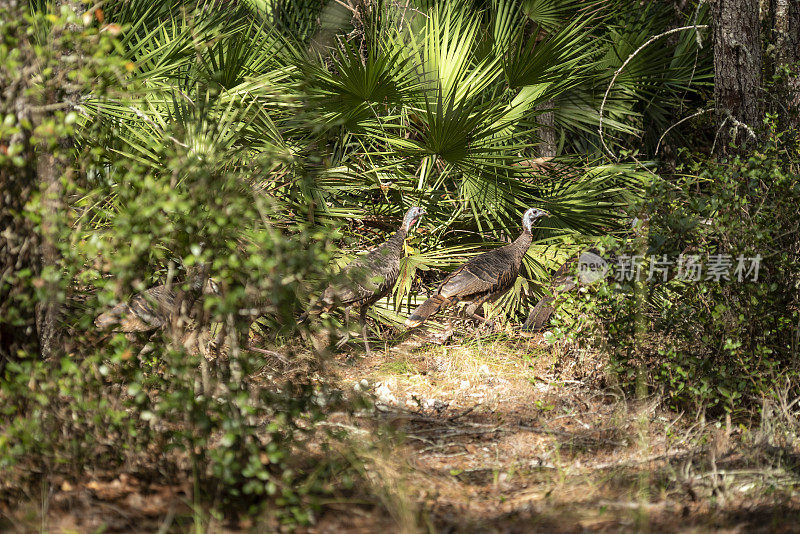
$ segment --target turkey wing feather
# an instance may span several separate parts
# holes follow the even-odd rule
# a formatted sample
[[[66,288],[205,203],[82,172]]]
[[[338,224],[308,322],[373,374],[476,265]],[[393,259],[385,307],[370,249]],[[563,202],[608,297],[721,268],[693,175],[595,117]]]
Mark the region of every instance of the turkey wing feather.
[[[348,282],[342,287],[338,288],[338,297],[343,304],[347,305],[381,296],[393,286],[399,274],[399,253],[392,248],[392,243],[388,242],[367,254],[355,260],[346,266],[344,272]]]
[[[497,290],[509,277],[515,277],[512,252],[507,247],[503,247],[474,258],[449,276],[443,284],[439,292],[442,296],[449,298],[454,296],[463,297]]]

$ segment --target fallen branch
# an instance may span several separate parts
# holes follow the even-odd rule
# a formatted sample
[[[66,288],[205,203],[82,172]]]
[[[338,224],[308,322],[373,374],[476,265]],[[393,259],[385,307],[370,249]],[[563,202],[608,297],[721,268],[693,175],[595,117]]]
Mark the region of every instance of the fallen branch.
[[[453,416],[446,420],[451,422],[461,418],[465,416],[470,413],[476,409],[478,405],[474,405],[472,406],[461,413]]]

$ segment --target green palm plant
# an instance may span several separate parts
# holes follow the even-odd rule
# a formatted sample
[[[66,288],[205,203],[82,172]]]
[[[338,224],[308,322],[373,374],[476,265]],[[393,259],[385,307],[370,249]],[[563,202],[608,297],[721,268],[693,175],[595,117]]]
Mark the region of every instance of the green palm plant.
[[[434,283],[437,271],[448,271],[478,251],[516,236],[524,209],[536,204],[553,214],[538,231],[526,262],[525,276],[499,307],[512,315],[523,310],[526,298],[557,258],[549,252],[558,245],[569,247],[616,230],[624,207],[640,189],[646,174],[631,165],[605,163],[598,148],[599,105],[613,74],[631,51],[669,22],[662,11],[623,16],[622,3],[604,0],[589,3],[564,0],[411,3],[405,7],[387,2],[336,3],[265,0],[239,3],[233,11],[218,9],[213,2],[176,2],[163,6],[135,0],[120,0],[106,4],[107,19],[122,25],[122,52],[134,64],[130,82],[139,89],[116,101],[83,101],[87,113],[118,123],[116,136],[103,141],[121,156],[160,172],[159,147],[172,142],[192,147],[222,168],[244,169],[263,153],[282,155],[266,175],[261,173],[247,185],[284,206],[286,220],[311,215],[320,224],[342,224],[344,256],[377,242],[411,204],[423,205],[428,211],[422,234],[412,240],[396,290],[379,315],[390,322],[388,312],[413,303],[420,281]],[[688,105],[708,76],[708,65],[690,34],[669,46],[656,47],[632,61],[610,91],[604,110],[603,130],[612,148],[644,148],[677,109]],[[538,155],[540,114],[552,109],[561,157],[545,167],[528,164]]]
[[[577,232],[593,234],[614,221],[614,205],[620,201],[627,186],[615,182],[606,171],[589,173],[585,179],[560,180],[552,175],[546,184],[536,184],[521,165],[536,150],[535,107],[581,83],[584,69],[594,62],[585,23],[572,23],[542,44],[527,39],[513,22],[525,15],[511,3],[494,3],[500,9],[490,29],[481,24],[482,16],[451,3],[432,6],[425,17],[419,17],[406,26],[405,35],[390,27],[386,38],[379,41],[396,46],[395,56],[406,71],[419,73],[420,86],[398,95],[391,112],[374,106],[362,116],[363,124],[340,130],[338,164],[354,177],[375,174],[394,175],[392,180],[361,181],[355,197],[347,198],[341,188],[330,191],[331,203],[353,206],[366,205],[370,187],[389,182],[392,191],[424,201],[434,198],[448,206],[447,210],[426,206],[439,225],[423,245],[448,260],[434,266],[430,255],[416,254],[409,257],[397,287],[395,303],[409,296],[414,269],[451,268],[467,258],[457,248],[470,241],[473,252],[483,241],[517,234],[519,227],[518,215],[529,205],[539,204],[560,215],[545,233],[549,241]],[[383,206],[392,199],[384,192],[376,191],[370,206]],[[368,70],[369,61],[360,64]],[[342,90],[341,101],[347,96]]]

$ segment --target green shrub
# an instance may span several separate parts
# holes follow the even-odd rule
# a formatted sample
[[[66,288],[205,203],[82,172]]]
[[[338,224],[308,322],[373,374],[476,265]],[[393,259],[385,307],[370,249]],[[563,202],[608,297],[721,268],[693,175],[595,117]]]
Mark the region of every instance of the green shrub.
[[[686,153],[676,175],[653,179],[646,196],[646,202],[633,208],[631,215],[649,214],[647,222],[626,239],[609,238],[599,243],[607,254],[666,258],[676,261],[681,256],[698,255],[706,269],[715,254],[730,255],[730,280],[708,280],[706,270],[698,282],[678,279],[675,263],[665,283],[657,270],[653,280],[646,281],[650,265],[644,262],[641,282],[617,281],[611,276],[585,293],[572,293],[562,298],[566,304],[551,333],[592,344],[611,354],[613,367],[624,383],[632,384],[641,378],[654,389],[662,389],[674,406],[702,406],[715,410],[735,410],[759,405],[762,396],[787,379],[798,388],[798,333],[800,314],[800,233],[797,226],[800,185],[796,145],[790,132],[777,132],[772,121],[766,120],[767,141],[751,154],[723,162]],[[757,282],[753,272],[742,271],[742,282],[736,274],[738,256],[749,258],[761,256]]]
[[[87,24],[65,9],[59,16],[20,8],[0,9],[4,38],[20,49],[0,48],[3,79],[21,80],[15,67],[37,65],[48,68],[79,50],[93,51],[74,70],[72,91],[86,106],[79,117],[59,112],[39,117],[40,123],[6,122],[0,140],[19,139],[19,131],[34,132],[33,149],[0,159],[3,169],[36,168],[38,158],[57,152],[62,171],[58,210],[50,216],[58,261],[37,273],[30,270],[2,281],[27,296],[3,305],[11,318],[29,316],[36,303],[53,302],[60,307],[59,340],[48,360],[34,350],[18,352],[0,374],[0,469],[4,478],[0,499],[14,501],[55,478],[81,479],[87,471],[137,465],[166,480],[188,464],[196,505],[216,513],[259,510],[267,501],[276,504],[279,516],[294,522],[310,520],[314,496],[324,487],[298,453],[323,413],[320,393],[307,376],[282,383],[258,378],[266,363],[262,355],[246,350],[252,320],[264,315],[274,327],[265,342],[296,331],[296,310],[328,282],[327,267],[333,253],[328,230],[312,224],[277,197],[262,192],[274,181],[288,179],[307,191],[317,162],[311,157],[294,157],[253,144],[233,116],[243,119],[251,107],[220,104],[212,91],[198,87],[191,105],[161,99],[171,120],[143,136],[147,123],[130,139],[131,127],[113,110],[141,105],[142,86],[125,76],[131,71],[112,33],[100,32],[94,17]],[[98,313],[148,287],[165,282],[185,290],[186,270],[205,264],[219,289],[185,312],[183,323],[155,333],[150,340],[96,331],[93,322]],[[35,175],[29,175],[34,192],[23,213],[12,214],[32,233],[41,234],[46,211]],[[45,42],[24,39],[46,27]],[[291,198],[294,206],[310,205],[306,196]],[[209,336],[219,334],[220,342],[215,349]],[[139,353],[147,340],[153,351]]]

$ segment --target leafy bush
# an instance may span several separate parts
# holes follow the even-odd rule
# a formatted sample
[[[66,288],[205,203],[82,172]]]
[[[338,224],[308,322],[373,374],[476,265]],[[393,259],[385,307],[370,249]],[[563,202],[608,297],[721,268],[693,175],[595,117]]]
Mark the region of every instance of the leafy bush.
[[[517,3],[421,3],[418,10],[381,2],[351,14],[338,2],[251,2],[110,0],[77,17],[68,4],[9,2],[0,6],[0,82],[16,96],[0,102],[0,178],[17,201],[0,214],[35,245],[23,265],[1,280],[0,326],[35,342],[36,310],[47,306],[60,312],[51,347],[40,351],[38,342],[15,346],[0,379],[0,467],[4,472],[3,498],[20,496],[26,484],[83,476],[90,467],[119,467],[140,458],[162,479],[190,471],[196,499],[226,510],[230,503],[256,504],[269,495],[294,522],[308,520],[308,495],[322,490],[323,484],[301,460],[306,435],[321,416],[321,395],[308,377],[262,378],[263,359],[248,349],[250,321],[263,317],[267,344],[295,332],[295,312],[326,284],[332,255],[330,223],[348,219],[345,235],[355,251],[380,240],[411,203],[428,207],[429,227],[411,240],[395,304],[411,293],[416,270],[450,269],[490,241],[498,244],[519,231],[519,215],[533,203],[552,211],[552,227],[541,230],[541,243],[576,240],[614,228],[620,210],[639,189],[641,175],[625,165],[606,166],[598,158],[599,99],[622,60],[670,18],[666,7],[642,14],[631,28],[619,20],[619,2],[598,3],[596,25],[572,2],[562,10],[526,13]],[[615,83],[605,107],[605,139],[615,150],[638,138],[696,93],[692,83],[709,76],[709,61],[688,32],[666,46],[648,48]],[[220,291],[207,294],[149,340],[96,332],[92,324],[98,313],[157,283],[188,293],[188,272],[206,267]],[[537,172],[539,118],[550,105],[561,152],[576,152],[565,164]],[[519,312],[526,283],[520,280],[503,304]],[[543,271],[534,254],[527,259],[528,274]],[[53,256],[41,262],[39,237]]]
[[[134,465],[162,478],[188,471],[196,505],[228,512],[273,501],[289,521],[308,521],[313,507],[309,498],[323,487],[298,454],[328,400],[304,375],[275,383],[259,378],[264,357],[247,350],[251,322],[262,315],[285,330],[271,329],[273,337],[296,331],[295,311],[328,281],[327,267],[332,255],[328,230],[291,211],[280,198],[263,193],[264,186],[288,178],[299,190],[308,189],[318,163],[311,157],[293,157],[257,144],[239,121],[251,108],[221,103],[212,90],[198,88],[191,102],[162,101],[174,114],[156,126],[138,124],[136,133],[115,110],[138,106],[142,88],[115,34],[102,24],[102,11],[92,12],[85,21],[65,8],[59,15],[12,7],[0,9],[4,39],[16,46],[0,49],[3,79],[26,82],[14,68],[46,69],[32,74],[34,81],[68,58],[83,58],[69,78],[81,112],[35,115],[36,122],[5,120],[0,139],[16,141],[26,129],[32,150],[15,150],[0,159],[5,176],[28,178],[32,195],[23,213],[12,213],[20,227],[37,234],[46,221],[57,253],[57,262],[2,282],[30,297],[5,303],[3,322],[28,313],[36,303],[54,302],[61,310],[54,352],[45,360],[35,350],[17,352],[0,375],[0,469],[4,474],[0,498],[15,500],[30,487],[60,479],[81,479],[86,471]],[[199,300],[175,322],[149,338],[150,352],[140,351],[145,341],[111,333],[100,337],[92,324],[98,313],[146,288],[163,283],[188,292],[187,271],[206,265],[218,290]],[[57,210],[48,211],[42,183],[14,169],[32,169],[53,152],[59,159]],[[308,197],[296,196],[292,206],[310,205]],[[40,104],[33,98],[25,106]]]
[[[703,271],[700,281],[688,281],[675,277],[677,264],[666,282],[662,281],[660,271],[648,282],[649,264],[644,262],[642,282],[616,282],[612,277],[592,290],[594,297],[570,295],[574,312],[584,320],[575,328],[612,355],[614,365],[625,383],[640,376],[652,387],[663,389],[674,405],[696,405],[729,411],[754,406],[779,383],[787,379],[797,389],[800,377],[798,335],[800,328],[800,235],[797,216],[800,191],[796,142],[791,132],[777,132],[771,119],[766,121],[766,141],[754,152],[723,162],[684,153],[684,162],[674,176],[653,179],[646,197],[648,201],[634,210],[635,214],[647,213],[650,219],[626,240],[610,238],[603,243],[605,249],[616,253],[677,260],[695,254],[707,268],[717,254],[730,256],[730,280],[709,278],[710,272]],[[736,271],[740,255],[746,258],[762,257],[756,281],[754,272],[741,271],[741,281]],[[560,324],[560,333],[572,327],[573,323]],[[586,311],[593,312],[599,321],[593,323]],[[753,266],[746,260],[745,270]]]

